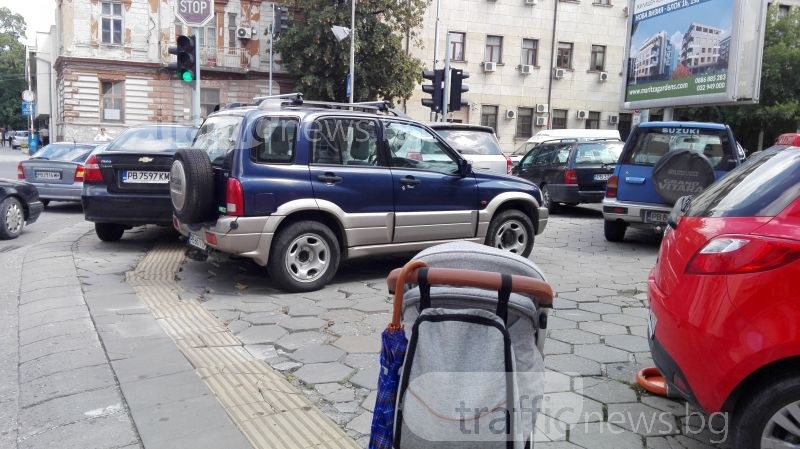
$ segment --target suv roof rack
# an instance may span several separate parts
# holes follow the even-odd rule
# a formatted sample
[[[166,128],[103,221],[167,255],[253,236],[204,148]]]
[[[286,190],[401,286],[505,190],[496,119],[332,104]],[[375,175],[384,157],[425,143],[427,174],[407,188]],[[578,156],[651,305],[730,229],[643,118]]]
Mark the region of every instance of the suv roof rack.
[[[408,117],[402,113],[389,108],[389,102],[385,100],[365,102],[347,103],[320,101],[312,101],[304,100],[302,92],[276,95],[255,97],[254,102],[262,109],[294,107],[309,107],[327,109],[333,109],[350,110],[377,114],[382,113],[392,114],[398,117]]]

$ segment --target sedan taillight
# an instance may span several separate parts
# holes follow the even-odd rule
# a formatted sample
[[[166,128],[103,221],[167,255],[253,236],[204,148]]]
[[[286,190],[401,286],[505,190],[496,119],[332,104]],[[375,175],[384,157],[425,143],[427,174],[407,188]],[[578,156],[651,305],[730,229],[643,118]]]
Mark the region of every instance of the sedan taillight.
[[[83,181],[85,184],[98,183],[103,183],[104,181],[103,176],[98,163],[97,159],[95,155],[91,155],[87,161],[84,167],[84,177]],[[76,175],[77,178],[77,172]]]
[[[82,182],[84,181],[85,173],[85,167],[82,165],[77,165],[74,178],[74,182]]]
[[[512,161],[507,155],[503,154],[506,160],[506,172],[507,174],[511,173],[513,165],[513,163]]]
[[[685,269],[687,274],[707,275],[738,274],[752,273],[774,269],[800,259],[800,242],[798,241],[758,236],[724,235],[713,239],[694,255]]]
[[[607,180],[606,193],[606,198],[617,198],[618,180],[618,176],[612,176]]]
[[[20,162],[17,167],[17,176],[18,180],[25,180],[24,170],[22,165]]]

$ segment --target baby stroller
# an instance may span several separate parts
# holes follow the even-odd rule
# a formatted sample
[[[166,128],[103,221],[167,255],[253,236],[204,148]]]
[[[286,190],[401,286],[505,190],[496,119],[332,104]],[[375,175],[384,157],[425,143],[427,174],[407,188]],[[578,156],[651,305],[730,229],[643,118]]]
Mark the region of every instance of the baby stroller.
[[[533,262],[518,255],[475,243],[453,242],[425,249],[403,268],[392,271],[387,280],[390,292],[395,292],[394,322],[400,319],[408,342],[397,391],[392,432],[392,447],[397,449],[426,448],[522,449],[532,447],[535,421],[544,387],[543,350],[549,310],[552,306],[553,293],[542,272]]]

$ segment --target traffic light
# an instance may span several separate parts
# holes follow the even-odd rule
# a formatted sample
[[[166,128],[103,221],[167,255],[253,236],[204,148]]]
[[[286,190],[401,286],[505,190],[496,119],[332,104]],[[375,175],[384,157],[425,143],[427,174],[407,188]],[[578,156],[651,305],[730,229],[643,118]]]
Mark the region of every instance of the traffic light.
[[[461,94],[469,91],[469,86],[463,83],[463,80],[469,78],[469,74],[461,69],[451,69],[450,92],[448,110],[452,112],[458,111],[463,107],[468,106],[468,102],[461,100]]]
[[[436,70],[429,70],[423,71],[423,78],[433,81],[431,85],[423,85],[422,89],[424,93],[431,94],[431,98],[426,98],[422,99],[422,105],[428,107],[434,112],[438,113],[442,111],[443,107],[443,93],[444,69],[438,69]]]
[[[275,7],[274,28],[273,32],[275,36],[285,34],[288,29],[289,25],[288,18],[289,20],[289,10],[287,6],[276,5]]]
[[[168,49],[169,54],[173,54],[177,56],[176,63],[171,63],[169,67],[176,70],[177,77],[186,83],[193,83],[196,79],[195,67],[196,49],[196,42],[194,36],[179,35],[176,40],[176,46],[170,46]]]

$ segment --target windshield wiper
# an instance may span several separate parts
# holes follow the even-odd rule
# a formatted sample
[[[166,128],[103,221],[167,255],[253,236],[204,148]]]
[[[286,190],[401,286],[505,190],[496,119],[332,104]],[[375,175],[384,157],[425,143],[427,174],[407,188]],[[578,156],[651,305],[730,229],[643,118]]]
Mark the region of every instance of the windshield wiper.
[[[30,158],[32,160],[38,159],[45,160],[49,160],[49,158],[40,156],[35,156]]]
[[[604,169],[607,168],[610,166],[615,165],[618,163],[616,162],[611,162],[609,163],[604,163],[600,166]]]

